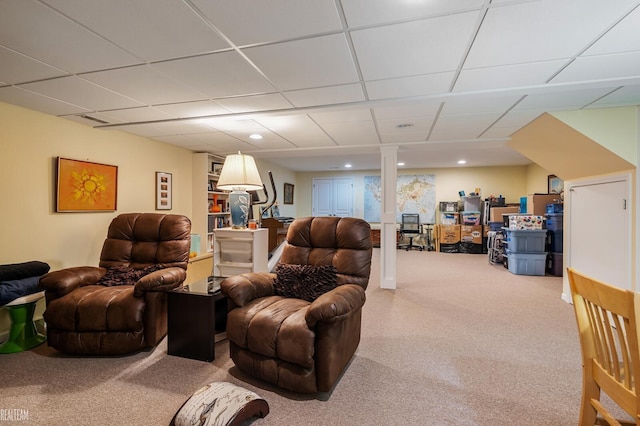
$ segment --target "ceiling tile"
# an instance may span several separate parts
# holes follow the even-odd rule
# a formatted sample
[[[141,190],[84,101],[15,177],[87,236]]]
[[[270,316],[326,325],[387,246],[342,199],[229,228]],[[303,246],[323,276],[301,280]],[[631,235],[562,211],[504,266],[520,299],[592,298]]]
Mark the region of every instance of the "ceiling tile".
[[[147,105],[202,100],[205,95],[180,83],[173,80],[149,65],[137,66],[85,74],[81,77],[119,93],[125,93],[129,96]]]
[[[387,99],[428,95],[448,92],[455,73],[452,72],[439,73],[374,81],[365,82],[369,99]]]
[[[201,120],[202,123],[216,130],[224,132],[243,132],[247,136],[255,132],[263,131],[264,127],[257,123],[256,121],[248,119],[239,119],[235,117],[224,117],[216,118],[215,117]]]
[[[150,124],[150,128],[152,128],[154,133],[150,135],[154,137],[158,136],[175,135],[202,134],[201,133],[211,132],[211,129],[205,125],[188,120],[184,121],[173,121],[154,123]]]
[[[238,113],[254,111],[261,111],[285,109],[294,107],[281,94],[275,93],[269,94],[248,96],[239,97],[221,98],[216,100],[218,104],[219,104],[233,113]]]
[[[63,115],[89,112],[89,110],[84,108],[34,93],[12,86],[0,87],[0,101],[53,115]]]
[[[379,144],[379,139],[375,127],[372,120],[360,122],[350,121],[339,123],[337,122],[325,123],[321,125],[324,131],[339,145],[346,146]]]
[[[618,89],[612,93],[587,106],[587,108],[598,108],[620,106],[629,106],[638,105],[640,97],[640,85],[636,86],[623,87]]]
[[[256,69],[236,52],[225,52],[190,58],[153,64],[154,68],[178,81],[196,88],[211,98],[217,98],[231,96],[256,94],[273,92],[274,88],[269,83]]]
[[[565,60],[557,60],[555,61],[546,61],[533,63],[509,65],[475,69],[463,69],[460,74],[452,91],[456,92],[482,90],[495,89],[543,84],[563,66],[568,62]]]
[[[640,22],[640,7],[638,7],[627,16],[617,25],[608,32],[583,53],[583,56],[597,55],[611,53],[622,53],[636,50],[640,50],[640,38],[639,34]]]
[[[94,110],[117,109],[142,106],[143,104],[97,85],[88,81],[75,76],[63,77],[53,80],[48,80],[20,85],[21,88],[72,104],[78,105],[90,110]]]
[[[356,84],[348,84],[337,86],[332,86],[308,89],[289,91],[282,93],[297,107],[303,107],[327,105],[364,101],[365,99],[360,83]]]
[[[87,113],[68,115],[64,115],[60,117],[67,119],[87,125],[92,127],[100,125],[109,123],[114,124],[121,123],[125,123],[125,121],[120,120],[105,115],[102,113],[93,111]]]
[[[640,51],[624,53],[583,57],[578,58],[574,61],[555,77],[553,78],[552,83],[558,83],[576,81],[586,81],[600,79],[611,79],[627,77],[631,75],[640,76]]]
[[[502,95],[492,94],[488,96],[486,95],[473,94],[448,98],[445,102],[441,112],[441,116],[451,115],[470,114],[480,111],[484,113],[492,112],[503,113],[514,105],[522,96],[520,95]]]
[[[271,131],[290,141],[297,147],[322,146],[331,146],[335,144],[322,129],[312,120],[306,115],[288,115],[286,116],[275,116],[255,119],[255,121]]]
[[[464,52],[472,37],[474,24],[478,17],[478,12],[466,13],[355,31],[351,33],[357,57],[365,80],[371,80],[427,74],[455,70],[462,61]]]
[[[421,140],[425,139],[434,120],[434,116],[426,116],[422,117],[414,117],[410,120],[406,122],[400,122],[396,119],[378,119],[377,124],[378,130],[381,135],[391,135],[398,134],[396,135],[409,134],[418,134],[422,135]]]
[[[348,24],[352,27],[367,25],[380,24],[400,20],[415,19],[418,17],[425,17],[448,14],[481,8],[484,4],[484,0],[458,0],[454,1],[448,0],[414,1],[383,0],[341,0]]]
[[[529,123],[537,118],[545,112],[544,110],[526,109],[528,110],[511,110],[506,114],[500,118],[500,120],[493,126],[498,127],[522,127]]]
[[[481,135],[480,134],[480,139],[489,138],[508,138],[522,127],[497,127],[493,126],[487,130]]]
[[[582,90],[566,91],[556,93],[546,93],[529,95],[518,104],[513,110],[542,109],[550,110],[557,109],[578,109],[596,100],[610,92],[616,89],[614,86],[607,88],[585,89]]]
[[[155,139],[170,143],[178,143],[190,149],[195,149],[202,152],[209,151],[222,152],[227,153],[240,151],[247,152],[255,148],[250,145],[224,133],[212,131],[205,133],[194,134],[175,136],[164,136],[156,137]]]
[[[161,120],[174,119],[175,117],[151,107],[140,107],[136,108],[133,108],[117,110],[112,110],[103,112],[104,116],[112,119],[116,122],[124,122],[129,123]]]
[[[65,72],[50,66],[44,63],[28,57],[4,47],[0,46],[0,62],[2,65],[0,68],[0,80],[7,84],[16,84],[22,82],[28,82],[41,79],[57,77],[65,75]]]
[[[423,101],[412,101],[397,105],[378,107],[373,108],[375,116],[378,120],[383,119],[393,119],[398,122],[403,121],[403,119],[416,117],[431,116],[431,117],[435,116],[439,109],[441,104],[441,100],[427,100]]]
[[[414,117],[410,120],[399,123],[397,119],[389,119],[377,120],[377,127],[382,143],[401,142],[408,142],[425,141],[429,132],[434,119],[433,115],[425,117]]]
[[[90,31],[44,5],[33,0],[5,0],[0,3],[0,38],[2,45],[33,58],[37,58],[43,62],[71,73],[76,73],[140,63],[137,58]]]
[[[140,0],[80,1],[58,0],[44,0],[50,5],[81,24],[91,28],[100,35],[145,61],[154,61],[187,56],[231,47],[226,42],[183,2],[169,1],[162,2],[162,7],[158,7],[158,0]]]
[[[343,29],[340,20],[334,0],[316,0],[312,1],[282,0],[257,1],[252,0],[191,0],[201,10],[208,20],[220,30],[236,45],[241,45],[279,41]]]
[[[368,109],[364,109],[355,109],[340,111],[328,112],[324,112],[309,114],[312,119],[321,125],[325,124],[334,123],[361,122],[372,120],[371,111]]]
[[[429,141],[441,141],[461,139],[475,139],[487,129],[499,118],[500,114],[496,113],[490,114],[481,113],[479,114],[468,114],[457,116],[440,116],[436,122],[432,132],[429,136]],[[459,125],[464,122],[463,126]]]
[[[176,117],[182,118],[187,117],[198,117],[225,114],[230,112],[214,101],[206,100],[204,101],[198,101],[159,105],[155,105],[154,108]]]
[[[243,50],[249,58],[280,91],[310,88],[318,86],[329,86],[357,82],[358,78],[350,49],[343,33],[325,36],[262,46],[247,49]]]
[[[465,62],[465,68],[473,68],[559,59],[572,57],[606,30],[612,20],[618,18],[636,2],[631,0],[612,2],[603,2],[599,0],[540,0],[490,8],[483,21],[482,27],[474,41],[474,45]]]
[[[243,141],[255,149],[290,149],[294,147],[290,142],[276,134],[273,133],[265,129],[260,132],[262,139],[256,140],[250,139],[246,131],[224,131],[229,135]]]

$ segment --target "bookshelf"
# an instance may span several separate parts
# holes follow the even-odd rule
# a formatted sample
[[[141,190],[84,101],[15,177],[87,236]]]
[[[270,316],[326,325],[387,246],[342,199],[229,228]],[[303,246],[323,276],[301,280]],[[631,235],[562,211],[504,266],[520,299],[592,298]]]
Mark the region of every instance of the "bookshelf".
[[[225,158],[207,153],[194,153],[192,168],[193,193],[192,218],[192,233],[200,235],[200,249],[199,256],[213,253],[214,230],[221,228],[228,227],[230,223],[230,215],[228,207],[228,191],[217,190],[216,186],[222,166]]]

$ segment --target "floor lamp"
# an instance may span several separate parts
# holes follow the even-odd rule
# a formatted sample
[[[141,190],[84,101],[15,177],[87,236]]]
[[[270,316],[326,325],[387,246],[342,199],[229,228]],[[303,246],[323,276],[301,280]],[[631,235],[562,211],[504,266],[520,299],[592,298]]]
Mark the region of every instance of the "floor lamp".
[[[219,179],[217,183],[217,188],[224,190],[230,190],[229,200],[231,216],[232,228],[237,229],[242,229],[247,227],[247,223],[251,206],[251,195],[245,191],[263,189],[263,184],[253,157],[249,155],[246,155],[239,153],[226,156]]]

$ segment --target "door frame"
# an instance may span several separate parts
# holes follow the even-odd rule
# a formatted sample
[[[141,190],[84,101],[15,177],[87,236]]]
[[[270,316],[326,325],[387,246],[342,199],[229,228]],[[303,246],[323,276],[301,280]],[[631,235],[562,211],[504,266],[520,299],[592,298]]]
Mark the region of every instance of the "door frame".
[[[634,280],[633,246],[635,205],[633,191],[633,184],[632,173],[628,172],[578,180],[574,180],[565,182],[564,216],[566,225],[567,220],[571,220],[571,203],[572,189],[578,187],[618,182],[623,180],[627,185],[627,191],[626,195],[627,203],[627,221],[629,229],[627,241],[620,243],[624,244],[626,260],[628,265],[628,287],[635,291],[636,290]],[[563,226],[564,239],[564,258],[563,272],[566,268],[571,267],[571,226]],[[572,303],[567,274],[563,273],[563,288],[562,299],[568,303]],[[602,218],[594,218],[594,224],[601,226],[606,226],[606,221]]]

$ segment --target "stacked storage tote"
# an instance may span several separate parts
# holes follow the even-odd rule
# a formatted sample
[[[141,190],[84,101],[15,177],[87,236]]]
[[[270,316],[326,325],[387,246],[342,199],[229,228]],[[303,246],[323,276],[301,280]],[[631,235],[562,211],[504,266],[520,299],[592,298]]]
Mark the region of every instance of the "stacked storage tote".
[[[483,241],[483,232],[481,208],[483,203],[479,195],[462,196],[463,208],[461,215],[461,234],[459,248],[460,253],[482,254],[484,246]]]
[[[546,248],[546,238],[547,230],[543,228],[544,219],[542,216],[530,215],[512,215],[509,220],[509,227],[504,229],[506,236],[507,252],[507,265],[510,272],[519,275],[545,275],[547,255]]]
[[[556,276],[563,276],[563,204],[549,204],[546,206],[547,228],[547,245],[549,253],[547,260],[547,265],[546,269],[549,274]]]

